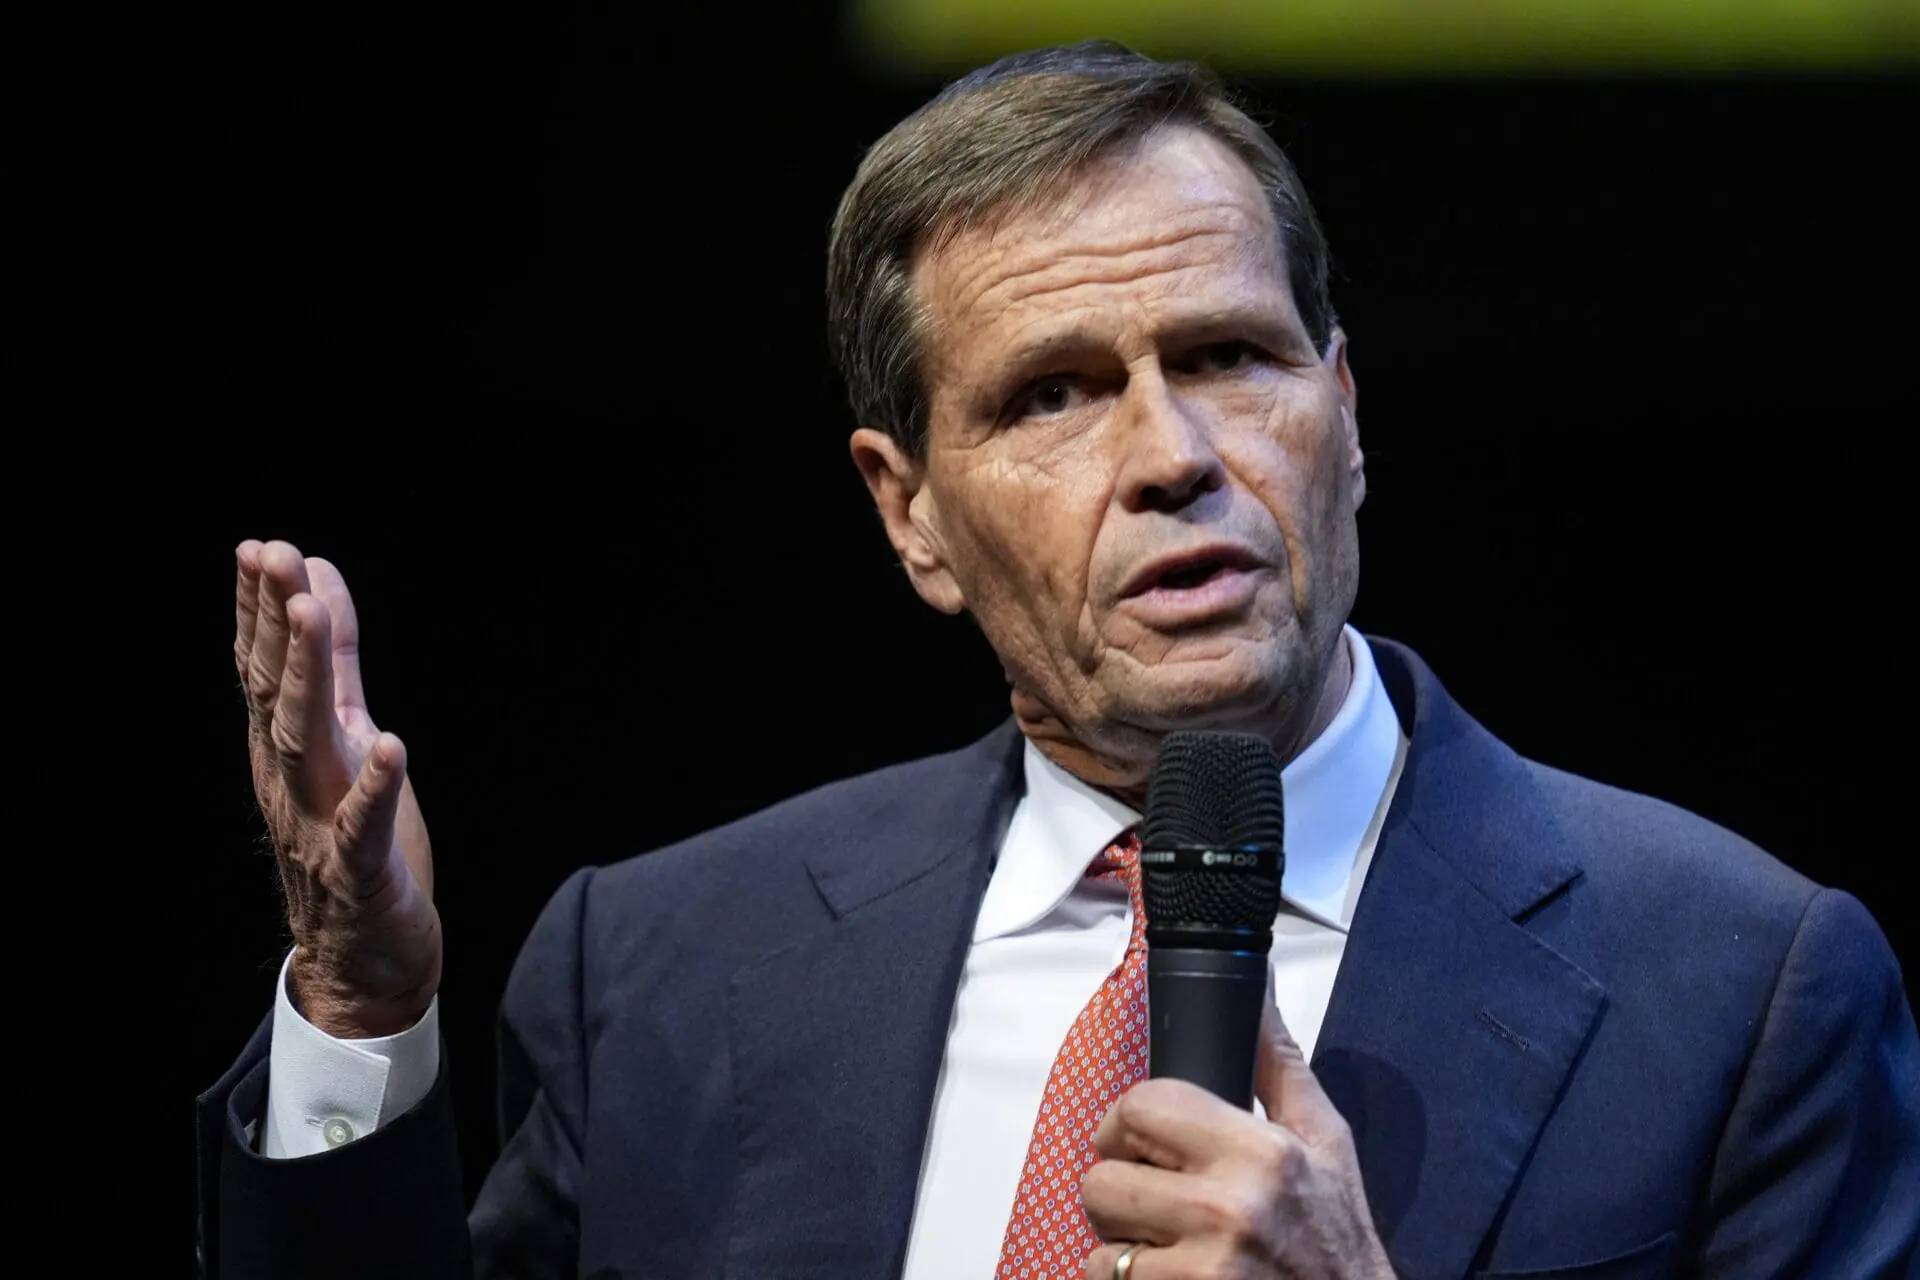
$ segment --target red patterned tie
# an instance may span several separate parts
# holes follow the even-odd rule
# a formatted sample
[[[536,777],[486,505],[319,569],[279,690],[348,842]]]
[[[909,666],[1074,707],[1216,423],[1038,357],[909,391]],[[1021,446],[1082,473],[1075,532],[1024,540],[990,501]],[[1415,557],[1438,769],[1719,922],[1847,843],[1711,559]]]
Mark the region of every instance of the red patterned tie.
[[[1100,1243],[1081,1208],[1080,1181],[1095,1159],[1092,1138],[1107,1109],[1132,1085],[1147,1076],[1148,1056],[1144,931],[1137,834],[1124,831],[1090,866],[1087,874],[1127,885],[1132,905],[1132,928],[1125,956],[1077,1017],[1059,1051],[1049,1075],[1007,1228],[994,1280],[1067,1280],[1081,1275],[1083,1262]]]

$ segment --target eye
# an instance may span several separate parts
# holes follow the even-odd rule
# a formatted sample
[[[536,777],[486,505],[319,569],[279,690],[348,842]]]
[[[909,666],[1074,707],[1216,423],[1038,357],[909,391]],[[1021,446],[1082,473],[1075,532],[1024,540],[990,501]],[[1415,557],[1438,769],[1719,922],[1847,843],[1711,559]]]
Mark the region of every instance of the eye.
[[[1009,417],[1047,416],[1064,412],[1075,405],[1080,389],[1075,379],[1064,375],[1049,375],[1032,382],[1016,396],[1009,407]]]
[[[1197,372],[1232,372],[1240,369],[1258,357],[1259,353],[1251,344],[1237,340],[1209,344],[1198,349],[1189,360]]]

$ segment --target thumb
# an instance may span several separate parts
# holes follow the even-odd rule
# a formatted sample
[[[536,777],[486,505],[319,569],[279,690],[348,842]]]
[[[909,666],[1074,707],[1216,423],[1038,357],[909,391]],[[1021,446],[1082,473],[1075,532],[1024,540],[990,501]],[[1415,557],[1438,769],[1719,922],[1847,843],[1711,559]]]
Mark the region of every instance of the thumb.
[[[1270,1002],[1264,1012],[1255,1065],[1255,1092],[1269,1120],[1291,1130],[1312,1147],[1334,1140],[1345,1130],[1346,1124],[1316,1079],[1302,1050],[1286,1026],[1276,1003]]]

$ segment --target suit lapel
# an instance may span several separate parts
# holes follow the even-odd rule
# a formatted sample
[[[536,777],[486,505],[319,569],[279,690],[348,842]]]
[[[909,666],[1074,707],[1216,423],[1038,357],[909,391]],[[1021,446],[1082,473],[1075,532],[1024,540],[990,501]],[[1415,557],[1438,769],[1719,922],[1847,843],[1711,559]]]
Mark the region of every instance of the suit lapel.
[[[1467,1274],[1602,1010],[1606,993],[1593,978],[1540,941],[1520,921],[1579,874],[1555,825],[1534,794],[1526,764],[1458,709],[1418,659],[1396,645],[1374,641],[1379,668],[1410,735],[1408,756],[1359,905],[1314,1057],[1313,1069],[1352,1127],[1371,1208],[1398,1273],[1410,1280],[1438,1280]]]
[[[1603,987],[1528,931],[1523,920],[1580,873],[1519,758],[1470,720],[1410,651],[1375,639],[1376,662],[1411,739],[1408,756],[1359,905],[1312,1066],[1352,1128],[1371,1207],[1398,1273],[1410,1280],[1465,1276],[1605,1006]],[[732,975],[727,1014],[740,1163],[725,1274],[739,1278],[894,1276],[903,1262],[932,1102],[968,938],[997,848],[1019,797],[1019,735],[1008,725],[869,813],[848,816],[847,830],[806,859],[832,923]]]
[[[902,786],[885,811],[851,817],[844,837],[808,854],[809,871],[833,918],[826,928],[737,972],[731,981],[728,1013],[740,1167],[725,1274],[740,1277],[859,1277],[897,1274],[904,1257],[930,1112],[966,947],[993,859],[1019,795],[1019,736],[1009,725],[951,760],[925,787]]]

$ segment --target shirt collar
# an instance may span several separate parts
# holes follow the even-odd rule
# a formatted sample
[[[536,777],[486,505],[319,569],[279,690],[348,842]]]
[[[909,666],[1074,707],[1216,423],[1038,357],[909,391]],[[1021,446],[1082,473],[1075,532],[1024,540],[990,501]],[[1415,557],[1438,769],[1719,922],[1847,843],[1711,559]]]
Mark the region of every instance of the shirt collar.
[[[1350,881],[1393,770],[1402,733],[1364,638],[1348,626],[1342,632],[1352,660],[1352,677],[1345,700],[1325,730],[1283,769],[1285,864],[1281,894],[1288,907],[1341,930],[1351,917]],[[1022,752],[1026,791],[1003,842],[976,921],[972,941],[979,942],[1023,931],[1049,915],[1079,884],[1093,858],[1124,829],[1140,820],[1140,812],[1078,779],[1048,759],[1029,741]]]

